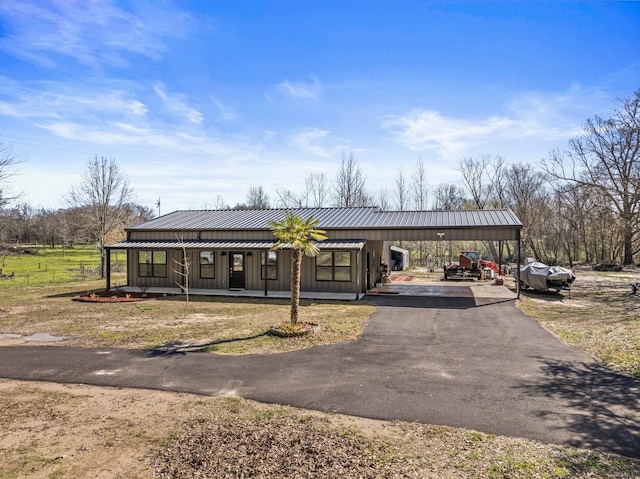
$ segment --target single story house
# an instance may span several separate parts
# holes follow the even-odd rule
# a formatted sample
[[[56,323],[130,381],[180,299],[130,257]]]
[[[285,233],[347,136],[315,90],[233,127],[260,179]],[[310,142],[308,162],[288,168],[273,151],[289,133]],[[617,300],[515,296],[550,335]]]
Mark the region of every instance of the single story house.
[[[258,209],[253,210],[193,210],[177,211],[126,229],[126,239],[107,248],[109,259],[112,250],[125,250],[127,255],[127,286],[145,288],[175,288],[184,283],[184,254],[188,258],[190,288],[202,290],[228,290],[289,291],[291,250],[271,250],[276,242],[269,222],[282,220],[288,209]],[[326,231],[327,240],[318,243],[320,253],[314,257],[303,257],[301,291],[362,294],[380,281],[384,270],[390,264],[389,241],[463,241],[467,240],[516,241],[519,246],[521,223],[511,210],[418,211],[384,211],[376,207],[355,208],[295,208],[290,210],[305,219],[311,216],[318,221],[318,228]],[[110,265],[107,269],[107,288],[111,288]]]

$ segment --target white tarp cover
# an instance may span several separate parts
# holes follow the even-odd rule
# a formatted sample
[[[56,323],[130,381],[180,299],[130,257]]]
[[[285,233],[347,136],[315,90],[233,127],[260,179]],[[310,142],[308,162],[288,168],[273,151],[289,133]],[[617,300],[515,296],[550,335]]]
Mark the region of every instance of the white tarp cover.
[[[549,287],[547,281],[556,281],[559,283],[563,281],[572,282],[575,277],[572,271],[559,266],[549,266],[540,262],[532,262],[520,267],[520,281],[531,288],[540,291],[548,291]],[[514,278],[517,277],[517,270],[514,274]]]

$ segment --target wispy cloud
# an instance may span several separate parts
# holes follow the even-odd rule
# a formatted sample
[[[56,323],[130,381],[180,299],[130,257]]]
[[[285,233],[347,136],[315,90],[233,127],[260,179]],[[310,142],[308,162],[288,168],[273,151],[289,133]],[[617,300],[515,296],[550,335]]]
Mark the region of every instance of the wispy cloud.
[[[316,128],[309,128],[297,133],[290,138],[289,144],[294,147],[301,150],[306,153],[323,158],[334,158],[338,152],[342,151],[348,148],[348,142],[340,139],[332,138],[329,131]]]
[[[29,2],[22,0],[4,0],[0,5],[0,16],[4,30],[0,43],[0,49],[11,55],[43,66],[52,67],[58,64],[59,56],[70,57],[85,65],[96,67],[101,65],[124,66],[129,64],[128,53],[155,59],[160,58],[165,49],[163,39],[182,35],[189,21],[189,17],[166,6],[157,9],[148,5],[134,3],[132,10],[126,10],[109,1],[53,1]]]
[[[514,125],[514,120],[504,117],[496,116],[477,121],[445,117],[436,111],[416,109],[407,114],[389,118],[384,122],[383,127],[395,130],[397,140],[407,148],[417,151],[435,149],[444,156],[459,152],[466,148],[470,143],[493,136],[507,130]]]
[[[108,87],[84,89],[81,85],[75,85],[72,89],[65,84],[50,82],[36,82],[31,85],[19,84],[9,79],[0,77],[0,114],[25,119],[33,118],[38,119],[95,116],[98,112],[100,117],[144,117],[148,111],[148,107],[128,91]]]
[[[76,84],[72,90],[64,84],[53,82],[35,82],[32,86],[9,81],[3,83],[0,77],[0,115],[17,118],[58,137],[86,144],[117,146],[150,146],[176,150],[182,152],[203,153],[213,155],[237,155],[244,151],[251,156],[257,147],[237,135],[232,137],[207,131],[202,127],[203,115],[189,106],[186,96],[169,94],[160,87],[154,88],[152,92],[139,92],[140,96],[147,94],[149,101],[138,99],[136,92],[138,86],[122,82],[108,83],[105,87]]]
[[[309,82],[294,82],[286,80],[276,85],[275,90],[279,95],[296,100],[316,100],[322,95],[322,83],[315,77]]]
[[[500,113],[479,119],[459,118],[444,115],[438,111],[416,108],[405,114],[386,117],[382,122],[382,127],[393,132],[396,141],[408,149],[415,151],[434,150],[443,156],[451,156],[489,141],[497,142],[521,139],[539,139],[546,142],[550,140],[564,141],[579,133],[580,125],[593,114],[595,104],[607,104],[604,95],[596,90],[585,90],[574,84],[568,91],[555,93],[521,92],[517,94],[505,105],[495,107]]]
[[[165,87],[159,84],[154,86],[154,91],[163,101],[165,110],[171,113],[176,114],[187,119],[190,123],[197,124],[201,124],[204,118],[202,114],[197,110],[187,105],[186,95],[177,94],[169,94],[165,91]]]

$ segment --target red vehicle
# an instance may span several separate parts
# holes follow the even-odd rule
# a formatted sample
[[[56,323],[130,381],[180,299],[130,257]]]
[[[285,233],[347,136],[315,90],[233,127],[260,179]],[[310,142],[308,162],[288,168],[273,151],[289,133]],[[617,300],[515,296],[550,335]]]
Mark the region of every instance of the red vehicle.
[[[459,259],[459,263],[452,263],[449,265],[444,267],[444,280],[454,277],[465,278],[470,277],[474,277],[478,279],[482,279],[482,268],[479,263],[478,251],[466,250],[464,251],[460,251]]]
[[[494,271],[497,276],[499,273],[499,266],[494,262],[486,260],[480,260],[479,257],[478,252],[473,250],[465,250],[460,251],[459,262],[450,264],[444,268],[444,280],[455,277],[460,278],[465,278],[469,277],[473,278],[482,279],[485,270],[489,269]]]

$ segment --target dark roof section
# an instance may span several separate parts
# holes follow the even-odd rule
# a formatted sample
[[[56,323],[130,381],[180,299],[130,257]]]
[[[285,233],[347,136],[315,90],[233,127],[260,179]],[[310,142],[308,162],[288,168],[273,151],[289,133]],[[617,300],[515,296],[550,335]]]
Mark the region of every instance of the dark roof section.
[[[510,209],[492,210],[421,211],[382,211],[376,207],[364,207],[362,208],[295,208],[290,210],[305,219],[311,216],[318,221],[318,229],[349,229],[440,228],[498,227],[521,228],[522,224]],[[176,211],[128,229],[131,230],[173,230],[177,231],[196,230],[271,230],[270,222],[283,219],[288,209],[259,209],[255,210],[190,210]]]

